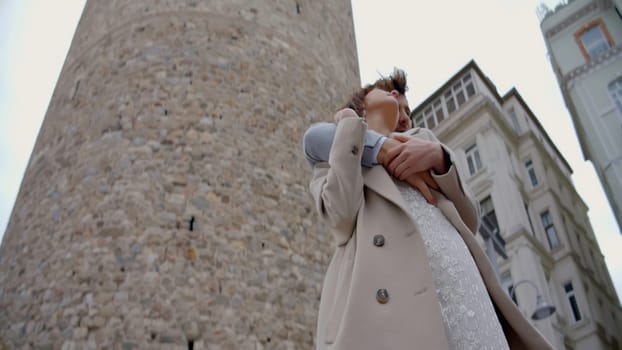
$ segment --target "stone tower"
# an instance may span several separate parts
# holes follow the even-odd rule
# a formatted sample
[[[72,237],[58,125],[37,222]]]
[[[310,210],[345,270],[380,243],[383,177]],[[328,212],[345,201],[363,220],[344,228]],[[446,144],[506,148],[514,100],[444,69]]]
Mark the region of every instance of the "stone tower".
[[[88,0],[33,150],[0,251],[0,344],[18,349],[311,349],[322,278],[332,250],[330,235],[319,225],[306,188],[311,174],[301,152],[301,135],[312,121],[326,120],[360,82],[350,0],[277,0],[265,1],[221,0]]]

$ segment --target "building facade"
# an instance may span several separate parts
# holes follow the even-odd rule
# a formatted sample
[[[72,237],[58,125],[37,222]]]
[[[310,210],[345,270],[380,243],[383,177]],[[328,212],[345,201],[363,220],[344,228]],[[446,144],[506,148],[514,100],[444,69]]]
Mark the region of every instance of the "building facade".
[[[301,150],[302,135],[310,124],[324,119],[342,103],[343,92],[360,86],[351,1],[283,1],[207,0],[185,1],[136,0],[128,1],[88,0],[54,91],[29,162],[0,249],[0,343],[11,349],[312,349],[321,285],[331,255],[332,238],[318,221],[307,191],[311,173]]]
[[[536,298],[538,294],[555,307],[557,311],[549,318],[531,321],[557,349],[591,350],[602,349],[619,349],[622,344],[622,309],[587,215],[587,207],[577,193],[571,179],[572,170],[515,88],[501,97],[492,83],[482,72],[475,62],[471,61],[428,98],[413,110],[411,116],[416,125],[431,128],[441,141],[453,149],[457,156],[456,163],[479,201],[486,224],[500,235],[499,241],[504,242],[507,259],[498,256],[496,260],[500,282],[514,298],[524,315],[529,319],[536,308]]]
[[[541,29],[549,54],[551,64],[573,122],[581,147],[585,159],[591,161],[600,180],[622,233],[622,6],[619,0],[573,0],[560,4],[552,10],[544,10],[541,14]]]

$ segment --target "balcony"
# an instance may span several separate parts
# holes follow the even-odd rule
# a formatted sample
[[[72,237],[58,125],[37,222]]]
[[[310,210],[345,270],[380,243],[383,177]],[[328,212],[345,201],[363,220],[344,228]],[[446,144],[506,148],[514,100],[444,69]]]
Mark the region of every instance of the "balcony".
[[[546,3],[542,2],[539,3],[536,9],[536,13],[540,22],[540,23],[550,16],[556,13],[568,5],[577,0],[561,0],[556,3],[547,5]]]
[[[569,8],[567,16],[571,14],[576,10],[584,8],[590,8],[597,7],[601,9],[605,9],[613,5],[613,0],[540,0],[536,8],[536,13],[541,24],[548,18],[566,10],[564,9],[572,7],[575,9],[573,10]],[[570,6],[574,4],[574,6]]]
[[[606,51],[602,54],[596,58],[572,70],[565,75],[562,79],[563,86],[567,88],[567,83],[577,77],[589,71],[593,68],[602,64],[608,62],[622,54],[622,43]]]

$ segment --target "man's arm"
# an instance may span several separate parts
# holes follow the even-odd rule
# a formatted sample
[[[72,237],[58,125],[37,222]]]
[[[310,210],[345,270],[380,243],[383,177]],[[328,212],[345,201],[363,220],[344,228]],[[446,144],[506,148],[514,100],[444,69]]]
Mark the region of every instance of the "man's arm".
[[[314,124],[305,132],[303,140],[303,147],[306,158],[313,168],[317,163],[328,162],[329,156],[333,143],[337,126],[333,123],[322,122]],[[361,161],[361,165],[365,167],[372,167],[379,164],[377,160],[381,147],[387,138],[380,134],[372,130],[367,130],[365,137],[362,157]]]
[[[329,156],[335,136],[336,128],[336,124],[323,122],[314,124],[306,131],[303,140],[303,146],[306,159],[314,169],[316,165],[329,161]],[[361,161],[361,165],[365,167],[372,167],[382,163],[387,153],[393,148],[398,146],[402,143],[396,140],[387,138],[376,132],[368,129],[365,138]],[[434,189],[438,190],[439,186],[426,170],[409,175],[403,179],[420,192],[430,204],[436,205],[435,197],[431,194],[430,189]]]

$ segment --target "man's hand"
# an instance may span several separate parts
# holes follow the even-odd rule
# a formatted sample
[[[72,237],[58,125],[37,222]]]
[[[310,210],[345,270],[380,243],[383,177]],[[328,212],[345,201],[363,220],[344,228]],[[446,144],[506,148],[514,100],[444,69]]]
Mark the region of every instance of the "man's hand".
[[[437,174],[441,174],[447,171],[440,143],[428,141],[402,135],[393,135],[392,138],[402,143],[387,151],[382,158],[382,163],[389,172],[395,177],[401,180],[405,180],[415,174],[423,171],[434,170]]]
[[[349,108],[345,108],[340,110],[334,115],[334,121],[335,123],[339,123],[339,121],[345,118],[357,118],[359,117],[354,110],[353,110]]]
[[[436,198],[431,193],[430,189],[441,190],[436,182],[432,177],[428,171],[423,171],[414,174],[408,177],[405,181],[412,187],[416,189],[421,193],[428,203],[436,206],[437,204]]]
[[[405,178],[405,181],[412,187],[416,189],[421,193],[428,203],[435,205],[437,204],[435,198],[432,194],[430,189],[440,190],[440,188],[430,174],[428,169],[423,170],[412,174]],[[392,150],[404,145],[403,141],[406,141],[411,138],[405,137],[402,142],[392,138],[387,139],[383,145],[378,156],[377,161],[385,166],[388,171],[390,169],[386,166],[389,162],[388,155]]]

